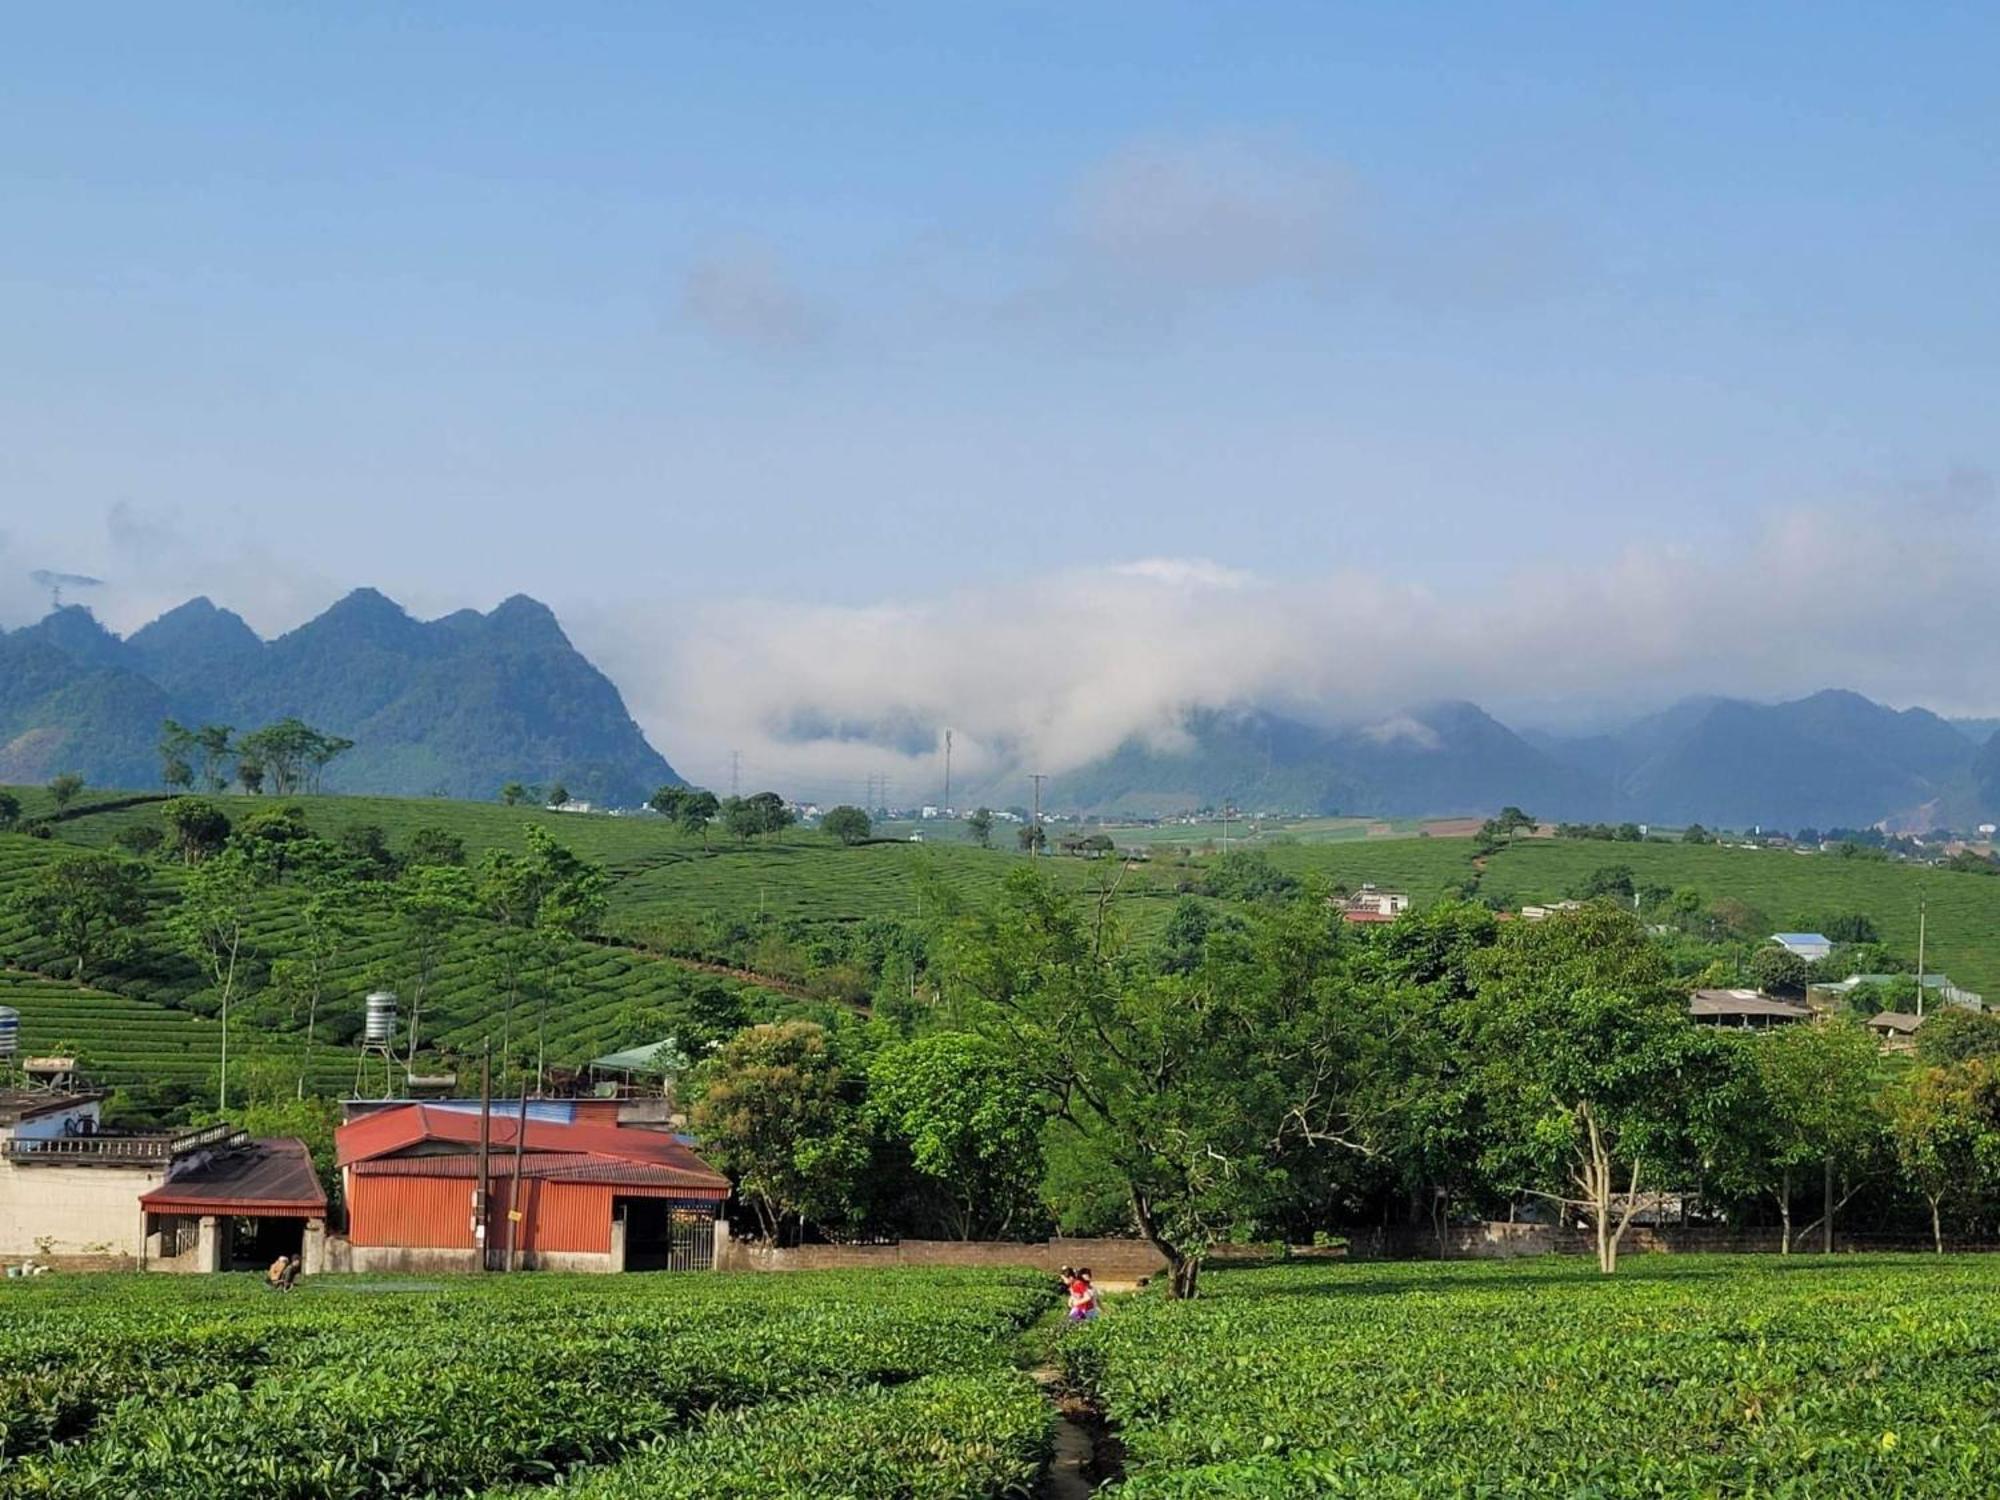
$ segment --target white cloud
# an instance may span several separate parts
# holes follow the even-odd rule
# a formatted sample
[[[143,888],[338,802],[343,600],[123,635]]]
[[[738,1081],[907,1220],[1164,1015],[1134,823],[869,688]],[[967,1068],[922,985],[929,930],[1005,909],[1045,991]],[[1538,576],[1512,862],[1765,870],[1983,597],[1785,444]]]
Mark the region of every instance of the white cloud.
[[[937,790],[942,730],[955,730],[955,781],[961,789],[1009,769],[1061,772],[1109,752],[1132,735],[1171,745],[1189,707],[1262,705],[1407,736],[1399,708],[1440,698],[1468,697],[1503,715],[1546,720],[1649,710],[1695,692],[1778,698],[1841,685],[1892,703],[1959,713],[2000,712],[2000,634],[1990,626],[2000,555],[1988,505],[1966,502],[1962,485],[1945,502],[1789,512],[1727,551],[1634,547],[1598,563],[1562,563],[1511,576],[1476,594],[1445,595],[1375,576],[1347,572],[1309,584],[1264,581],[1202,559],[1149,559],[928,599],[850,608],[759,599],[690,610],[661,627],[642,612],[607,618],[597,640],[642,724],[689,775],[716,780],[734,747],[759,782],[824,795],[886,773],[913,799]]]

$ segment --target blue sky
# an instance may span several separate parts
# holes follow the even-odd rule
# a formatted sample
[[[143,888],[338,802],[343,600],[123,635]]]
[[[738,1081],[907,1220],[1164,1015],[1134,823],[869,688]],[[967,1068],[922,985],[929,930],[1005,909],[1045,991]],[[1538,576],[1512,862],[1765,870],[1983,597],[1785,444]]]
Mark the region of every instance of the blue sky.
[[[1522,593],[1644,564],[1738,588],[1746,559],[1797,556],[1797,537],[1892,537],[1908,570],[1990,578],[2000,105],[1990,83],[2000,12],[1978,7],[1202,6],[522,6],[35,8],[12,17],[0,93],[0,618],[32,615],[26,568],[52,565],[105,576],[99,610],[122,626],[199,589],[278,631],[366,581],[429,613],[525,590],[550,600],[628,688],[644,720],[717,756],[814,683],[777,634],[807,629],[844,661],[893,618],[960,632],[959,676],[987,670],[988,612],[1026,577],[1055,592],[1051,615],[1143,558],[1200,564],[1146,575],[1193,628],[1247,611],[1290,641],[1368,619],[1311,612],[1330,593],[1449,602],[1473,613],[1379,648],[1426,686],[1451,687],[1450,646],[1499,630]],[[1980,709],[1978,684],[1909,658],[1850,660],[1783,616],[1789,636],[1762,661],[1684,641],[1656,686],[1773,692],[1795,675]],[[1464,682],[1466,694],[1574,704],[1617,694],[1619,651],[1605,648],[1572,682]],[[888,710],[951,663],[831,673],[828,698]],[[680,705],[726,668],[760,684],[737,723]],[[1607,601],[1589,590],[1533,629],[1575,639]],[[1166,675],[1140,719],[1231,687]],[[1292,656],[1276,671],[1292,689],[1389,695],[1395,682],[1300,682]],[[1222,572],[1248,585],[1217,605],[1201,580]],[[1911,542],[1904,522],[1928,506],[1930,543]]]

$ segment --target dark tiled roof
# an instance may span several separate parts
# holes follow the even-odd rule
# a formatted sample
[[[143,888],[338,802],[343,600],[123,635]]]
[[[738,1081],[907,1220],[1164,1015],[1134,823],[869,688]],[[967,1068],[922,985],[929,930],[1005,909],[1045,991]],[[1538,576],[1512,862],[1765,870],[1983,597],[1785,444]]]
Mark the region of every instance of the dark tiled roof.
[[[145,1212],[202,1215],[223,1213],[250,1216],[324,1217],[328,1203],[306,1147],[298,1139],[257,1140],[239,1148],[219,1152],[200,1166],[174,1176],[140,1197]]]

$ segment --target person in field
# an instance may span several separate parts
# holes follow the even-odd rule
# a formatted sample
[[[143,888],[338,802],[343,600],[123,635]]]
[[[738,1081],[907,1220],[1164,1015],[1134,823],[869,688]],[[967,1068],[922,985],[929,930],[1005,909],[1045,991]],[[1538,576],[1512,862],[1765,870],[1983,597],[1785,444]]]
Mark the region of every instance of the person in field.
[[[274,1290],[284,1290],[289,1286],[288,1275],[290,1260],[288,1256],[280,1254],[267,1271],[266,1276],[267,1288]]]
[[[1098,1297],[1089,1268],[1080,1268],[1070,1274],[1068,1285],[1069,1306],[1068,1319],[1073,1322],[1081,1322],[1095,1319],[1098,1315]]]

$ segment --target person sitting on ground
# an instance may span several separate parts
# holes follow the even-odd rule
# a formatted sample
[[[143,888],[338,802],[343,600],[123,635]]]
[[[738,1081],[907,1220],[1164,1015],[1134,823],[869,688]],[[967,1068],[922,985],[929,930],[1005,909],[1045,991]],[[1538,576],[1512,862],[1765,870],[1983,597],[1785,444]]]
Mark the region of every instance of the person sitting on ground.
[[[281,1253],[266,1272],[267,1287],[272,1290],[282,1290],[286,1289],[289,1258]]]
[[[302,1257],[291,1257],[287,1263],[281,1279],[281,1289],[288,1291],[294,1288],[296,1282],[302,1271]]]

